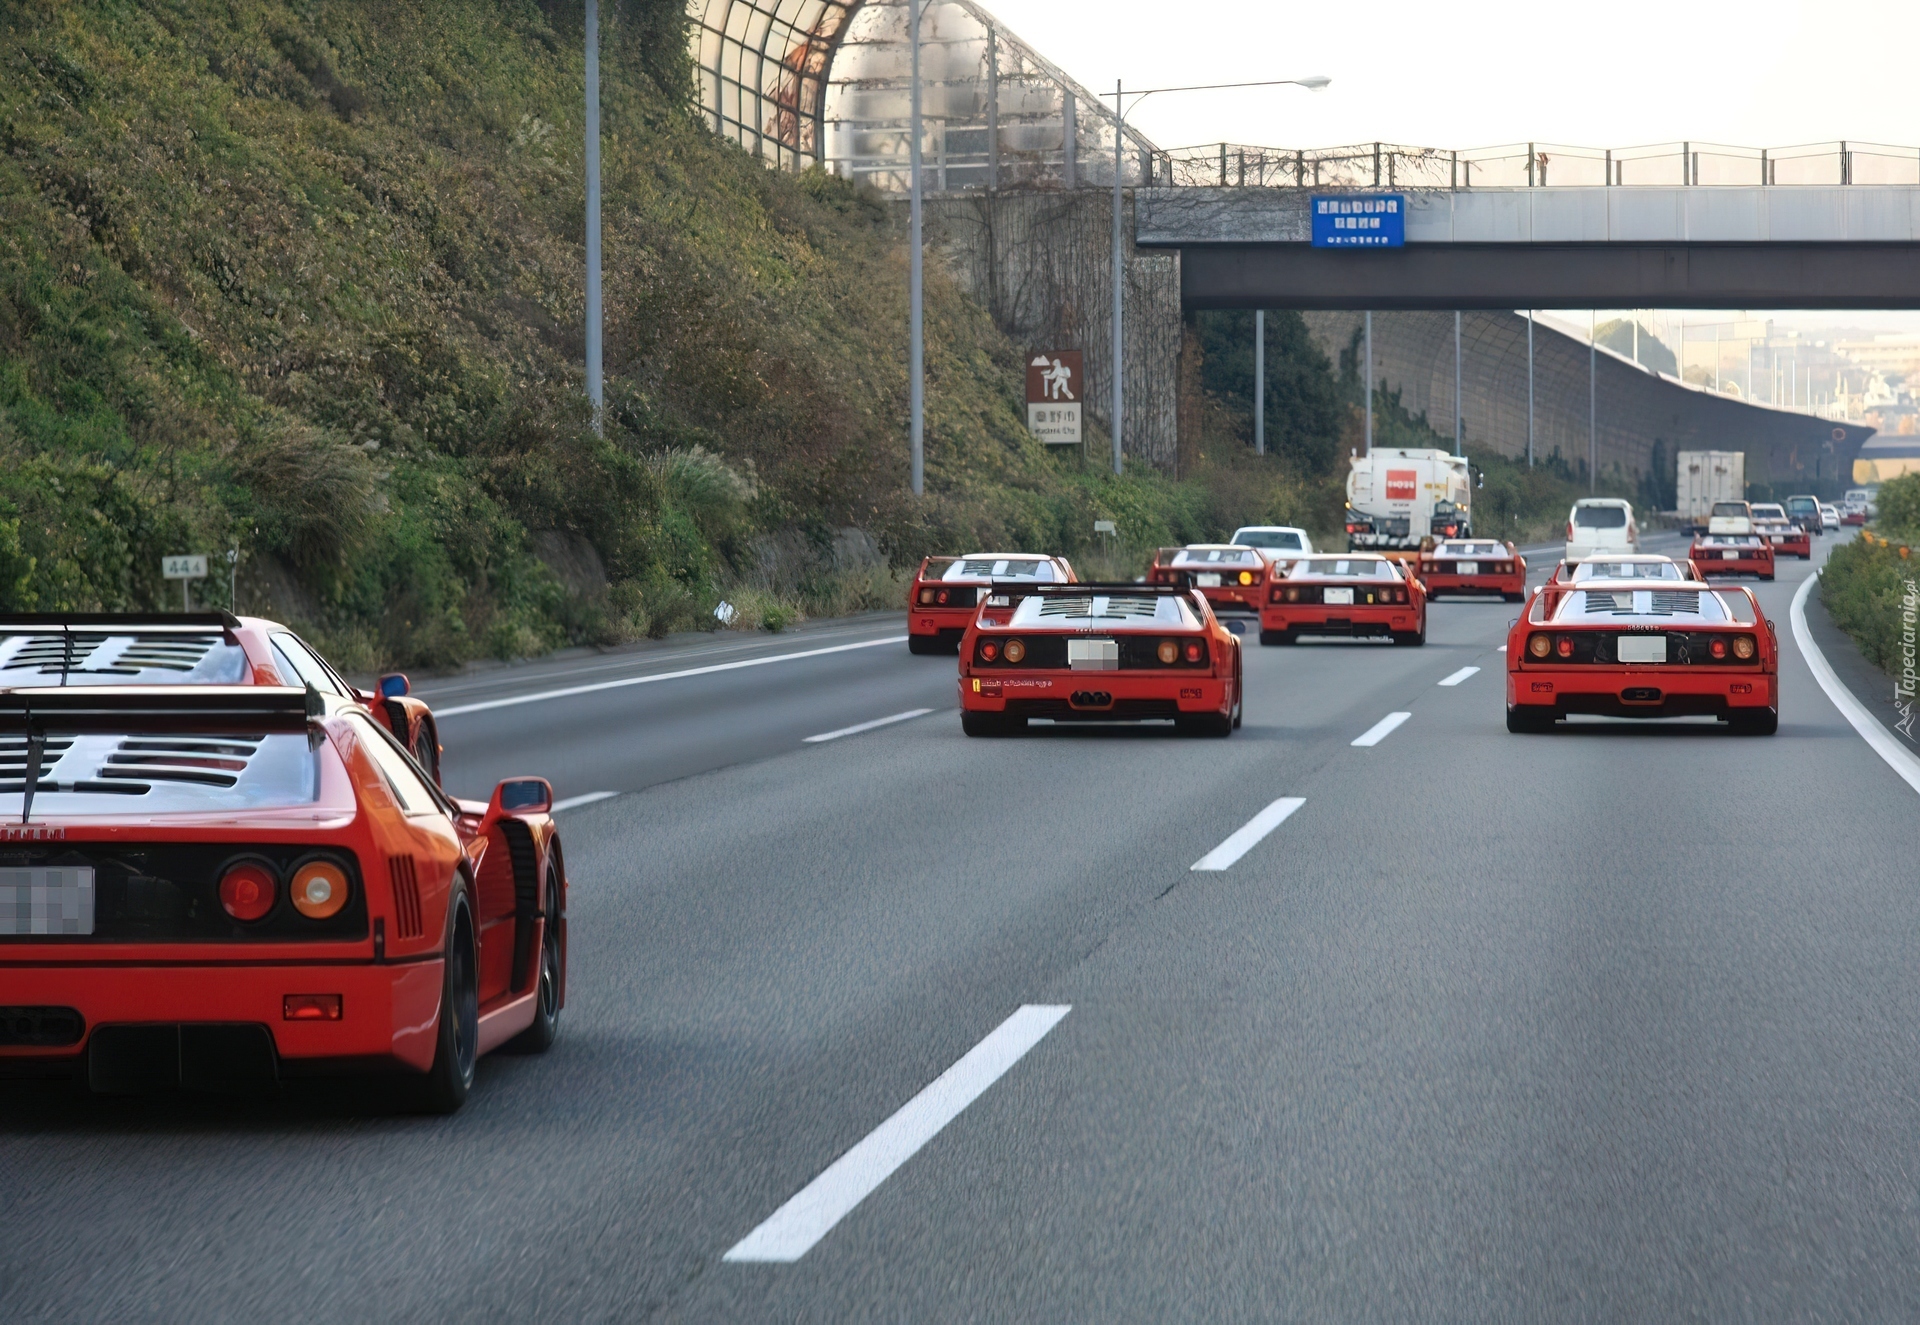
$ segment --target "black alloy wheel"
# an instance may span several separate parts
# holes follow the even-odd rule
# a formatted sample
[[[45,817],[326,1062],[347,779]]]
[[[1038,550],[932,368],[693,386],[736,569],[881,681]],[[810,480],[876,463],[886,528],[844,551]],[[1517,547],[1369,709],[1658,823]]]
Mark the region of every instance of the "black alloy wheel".
[[[1262,646],[1292,646],[1295,642],[1295,633],[1291,630],[1272,631],[1263,629],[1260,634],[1260,642]]]
[[[1002,713],[969,712],[962,710],[962,730],[968,737],[992,737],[1010,735],[1026,731],[1027,726],[1026,717],[1006,715]]]
[[[910,634],[908,640],[910,653],[918,655],[932,655],[957,652],[957,647],[948,647],[939,636],[916,635]]]
[[[437,786],[440,782],[439,749],[432,722],[422,719],[416,732],[411,751],[416,762]]]
[[[1744,735],[1776,735],[1778,728],[1778,713],[1776,708],[1768,708],[1755,712],[1734,713],[1728,717],[1728,726],[1733,733]]]
[[[504,1047],[512,1052],[528,1054],[543,1053],[556,1041],[560,1011],[561,954],[560,935],[560,888],[557,868],[549,861],[545,894],[545,922],[543,926],[535,1017],[530,1025]]]
[[[454,892],[444,964],[443,989],[434,1061],[426,1076],[417,1083],[416,1105],[422,1112],[449,1114],[458,1110],[465,1101],[473,1085],[478,1054],[478,1019],[477,954],[471,912],[464,887]]]

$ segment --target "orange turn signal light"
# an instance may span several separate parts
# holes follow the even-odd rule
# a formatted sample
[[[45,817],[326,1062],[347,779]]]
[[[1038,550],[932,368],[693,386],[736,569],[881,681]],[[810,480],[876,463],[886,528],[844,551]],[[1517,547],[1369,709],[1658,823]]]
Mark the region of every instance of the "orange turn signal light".
[[[283,997],[283,1019],[290,1021],[338,1021],[343,1018],[342,996],[338,994],[290,994]]]
[[[1004,646],[1004,656],[1007,663],[1017,664],[1024,660],[1026,649],[1023,641],[1016,639],[1009,639]]]
[[[1732,647],[1735,656],[1743,660],[1751,659],[1755,653],[1755,644],[1752,637],[1743,635],[1735,636]]]
[[[1536,658],[1543,659],[1549,656],[1552,648],[1551,637],[1545,634],[1533,634],[1529,639],[1527,647],[1529,654]]]
[[[349,885],[345,872],[339,865],[327,860],[313,860],[302,865],[295,871],[291,889],[292,901],[297,911],[308,919],[323,920],[338,914],[348,901]]]

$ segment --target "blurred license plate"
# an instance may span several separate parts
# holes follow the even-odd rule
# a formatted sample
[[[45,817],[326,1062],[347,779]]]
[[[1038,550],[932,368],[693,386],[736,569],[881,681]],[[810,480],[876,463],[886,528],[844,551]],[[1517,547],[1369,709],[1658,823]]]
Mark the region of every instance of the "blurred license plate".
[[[1735,560],[1740,559],[1741,554],[1736,550],[1724,550],[1721,554],[1722,559],[1731,560]]]
[[[1479,562],[1463,561],[1456,564],[1455,574],[1463,576],[1474,576],[1481,573]]]
[[[1198,587],[1219,587],[1223,581],[1219,573],[1198,573],[1195,578]]]
[[[1352,587],[1328,587],[1323,594],[1323,602],[1328,605],[1351,605],[1354,600]]]
[[[92,867],[37,867],[29,868],[0,868],[0,934],[21,935],[92,935],[94,928],[95,873]]]
[[[1067,645],[1068,660],[1071,670],[1118,670],[1117,641],[1110,639],[1070,639]]]
[[[1618,658],[1621,663],[1665,663],[1667,659],[1667,639],[1663,636],[1623,636],[1618,641]]]

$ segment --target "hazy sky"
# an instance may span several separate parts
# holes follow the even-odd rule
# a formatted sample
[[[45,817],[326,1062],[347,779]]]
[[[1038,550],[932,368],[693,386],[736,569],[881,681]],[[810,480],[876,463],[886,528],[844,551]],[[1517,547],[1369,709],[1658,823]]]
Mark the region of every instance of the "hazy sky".
[[[1327,74],[1334,84],[1320,93],[1288,89],[1155,96],[1140,105],[1136,122],[1164,148],[1220,140],[1284,147],[1330,146],[1378,139],[1420,146],[1463,148],[1529,141],[1607,147],[1682,140],[1774,147],[1841,138],[1920,147],[1920,101],[1912,78],[1920,52],[1920,0],[1746,0],[1736,3],[1689,0],[1607,6],[1563,0],[1340,0],[1288,4],[1267,0],[983,0],[1010,28],[1092,90],[1111,93],[1116,76],[1132,86],[1149,87]]]

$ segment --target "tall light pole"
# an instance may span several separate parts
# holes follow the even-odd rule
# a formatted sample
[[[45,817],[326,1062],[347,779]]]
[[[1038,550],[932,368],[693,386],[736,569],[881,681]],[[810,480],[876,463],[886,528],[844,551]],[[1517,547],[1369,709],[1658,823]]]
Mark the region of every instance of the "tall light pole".
[[[1597,348],[1595,332],[1596,312],[1590,309],[1590,406],[1589,429],[1589,460],[1590,492],[1597,491]]]
[[[1462,379],[1462,314],[1457,309],[1454,313],[1454,426],[1455,456],[1463,456],[1463,407],[1461,399]]]
[[[1363,396],[1365,409],[1364,422],[1364,443],[1367,455],[1371,456],[1373,445],[1373,382],[1372,375],[1374,359],[1373,351],[1372,312],[1369,308],[1364,314],[1364,352],[1365,366],[1362,374]]]
[[[1264,310],[1255,310],[1254,337],[1254,357],[1255,451],[1258,456],[1266,454],[1264,418],[1264,389],[1265,383],[1264,360]]]
[[[1123,290],[1124,266],[1122,231],[1124,141],[1126,108],[1120,80],[1116,80],[1115,100],[1115,138],[1111,271],[1112,293],[1111,333],[1112,395],[1111,402],[1112,462],[1115,475],[1123,473],[1123,403],[1124,399]],[[1147,96],[1170,92],[1185,92],[1280,86],[1299,86],[1315,92],[1331,84],[1331,78],[1317,75],[1304,78],[1148,89],[1132,94],[1135,105]]]
[[[1528,375],[1527,398],[1527,463],[1529,468],[1534,467],[1535,436],[1535,372],[1534,319],[1533,310],[1529,309],[1527,313],[1527,355]]]
[[[922,200],[922,110],[920,22],[925,0],[908,0],[911,59],[910,120],[910,263],[909,285],[910,307],[910,410],[911,492],[917,497],[924,493],[924,364]]]
[[[585,238],[586,286],[585,369],[588,395],[593,407],[593,427],[597,434],[604,431],[604,396],[602,350],[600,120],[598,49],[598,0],[585,0],[585,153],[586,193]]]

